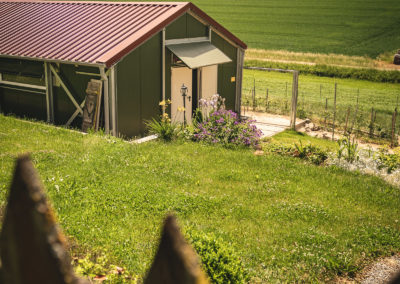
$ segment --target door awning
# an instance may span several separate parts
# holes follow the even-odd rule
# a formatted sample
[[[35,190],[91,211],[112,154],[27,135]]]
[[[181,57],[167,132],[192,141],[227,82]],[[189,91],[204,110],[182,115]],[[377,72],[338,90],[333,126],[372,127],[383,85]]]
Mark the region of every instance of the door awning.
[[[206,66],[227,63],[233,61],[220,50],[209,42],[195,42],[193,43],[171,44],[166,46],[190,68],[193,69]]]

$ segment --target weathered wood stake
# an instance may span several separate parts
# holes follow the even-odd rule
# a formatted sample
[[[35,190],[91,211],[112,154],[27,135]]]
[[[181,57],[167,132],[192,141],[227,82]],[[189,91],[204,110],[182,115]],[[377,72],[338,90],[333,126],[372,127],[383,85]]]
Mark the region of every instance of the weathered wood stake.
[[[337,89],[337,84],[335,81],[334,96],[334,106],[333,121],[332,136],[332,140],[334,140],[335,128],[336,112],[336,105]]]
[[[345,122],[345,126],[344,133],[346,136],[347,132],[348,122],[350,114],[350,105],[347,110],[346,118]]]
[[[395,110],[392,116],[392,124],[391,141],[391,145],[392,149],[397,143],[395,143],[396,134],[395,132],[396,122],[397,112],[397,108],[395,108]]]

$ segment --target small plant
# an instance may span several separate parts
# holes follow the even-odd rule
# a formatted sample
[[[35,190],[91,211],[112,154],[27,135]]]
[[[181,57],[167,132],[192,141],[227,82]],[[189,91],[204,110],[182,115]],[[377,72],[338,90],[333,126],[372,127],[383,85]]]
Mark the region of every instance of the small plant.
[[[260,140],[261,132],[254,124],[253,125],[251,120],[241,121],[238,118],[237,114],[229,110],[221,110],[211,113],[209,116],[203,123],[199,123],[196,127],[193,137],[195,141],[201,141],[214,144],[221,144],[225,146],[230,146],[234,145],[239,146],[257,146]]]
[[[390,154],[386,148],[383,148],[379,150],[376,160],[378,163],[378,169],[388,168],[387,169],[387,173],[389,174],[393,172],[395,170],[400,167],[400,156],[397,154]]]
[[[295,150],[293,154],[293,156],[308,160],[309,161],[316,165],[319,165],[323,163],[328,157],[328,156],[327,152],[320,148],[310,143],[304,146],[303,145],[301,140],[299,140],[299,144],[295,143]]]
[[[159,119],[153,118],[145,123],[150,133],[157,135],[161,139],[166,142],[172,141],[174,139],[178,136],[181,129],[180,125],[178,123],[172,122],[168,115],[165,111],[168,106],[172,102],[169,100],[165,101],[161,101],[159,106],[162,106],[163,112]]]
[[[208,99],[200,99],[199,102],[200,110],[202,113],[202,117],[207,118],[208,118],[210,114],[216,111],[223,110],[225,110],[225,98],[221,97],[219,94],[215,94]]]
[[[190,242],[199,256],[201,260],[203,268],[208,275],[212,283],[246,283],[249,279],[248,275],[240,258],[230,245],[225,244],[222,239],[218,238],[213,234],[206,234],[189,230],[186,234]]]
[[[90,280],[95,280],[100,281],[106,283],[137,283],[138,276],[131,273],[124,268],[111,264],[111,263],[104,252],[99,253],[90,253],[83,257],[84,258],[73,257],[72,265],[73,265],[77,274]]]
[[[358,150],[358,145],[353,136],[353,139],[350,138],[350,136],[345,136],[347,137],[338,140],[339,150],[338,148],[337,155],[338,159],[344,158],[347,162],[352,163],[358,160],[359,159]]]

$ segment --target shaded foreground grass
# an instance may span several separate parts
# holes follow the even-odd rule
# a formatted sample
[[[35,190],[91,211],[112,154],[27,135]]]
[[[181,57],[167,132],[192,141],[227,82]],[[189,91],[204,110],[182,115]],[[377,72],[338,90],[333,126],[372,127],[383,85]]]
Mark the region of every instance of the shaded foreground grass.
[[[0,115],[0,199],[3,207],[10,181],[15,157],[18,153],[29,151],[44,183],[65,233],[86,249],[106,249],[112,258],[133,271],[143,275],[150,264],[159,234],[160,222],[167,212],[175,212],[183,228],[191,227],[195,230],[214,233],[226,242],[231,244],[242,258],[254,281],[287,281],[302,280],[307,281],[332,279],[336,274],[356,272],[363,262],[380,255],[386,255],[400,250],[400,226],[398,221],[400,210],[399,190],[374,177],[351,173],[335,168],[316,167],[292,158],[273,155],[269,156],[256,156],[248,149],[231,150],[192,143],[179,142],[171,144],[153,142],[140,145],[132,145],[118,139],[94,135],[84,135],[35,123],[31,123]]]

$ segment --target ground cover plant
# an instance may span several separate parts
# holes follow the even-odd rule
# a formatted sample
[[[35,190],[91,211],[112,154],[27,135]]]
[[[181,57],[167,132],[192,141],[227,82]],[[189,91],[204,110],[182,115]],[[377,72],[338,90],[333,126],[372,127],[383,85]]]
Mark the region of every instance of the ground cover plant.
[[[315,0],[299,1],[291,0],[281,1],[277,0],[263,1],[253,0],[239,1],[221,0],[217,2],[210,0],[193,0],[194,3],[253,48],[321,53],[332,53],[375,57],[386,51],[393,51],[400,47],[400,36],[396,30],[399,22],[398,17],[400,10],[397,0],[371,1],[340,0],[334,1],[321,1]]]
[[[400,211],[400,189],[389,185],[379,178],[346,171],[336,167],[319,167],[295,158],[276,155],[255,156],[251,149],[238,148],[234,150],[206,144],[179,141],[171,143],[153,142],[138,145],[129,143],[113,137],[91,134],[86,135],[36,123],[0,116],[0,205],[4,206],[13,168],[14,159],[17,154],[29,151],[43,181],[60,223],[67,235],[73,240],[80,252],[106,251],[108,260],[115,265],[126,268],[129,272],[143,276],[154,254],[163,218],[167,212],[175,212],[183,229],[189,228],[208,235],[215,235],[223,244],[232,248],[241,261],[251,282],[311,282],[332,280],[339,274],[353,275],[367,262],[379,256],[400,251],[400,227],[398,218]],[[294,134],[281,134],[284,140]]]

